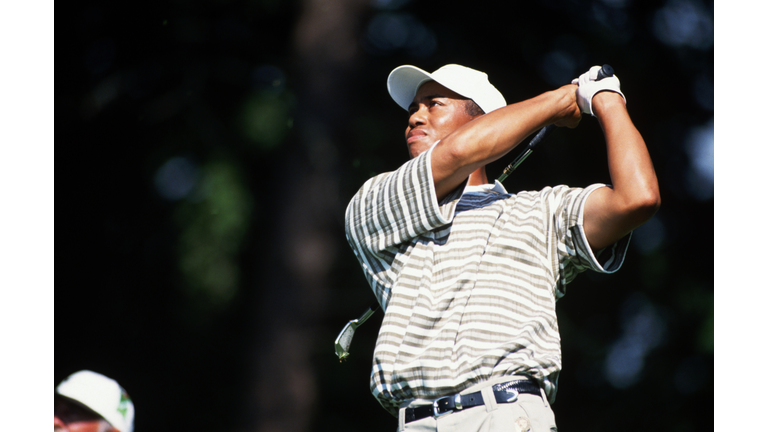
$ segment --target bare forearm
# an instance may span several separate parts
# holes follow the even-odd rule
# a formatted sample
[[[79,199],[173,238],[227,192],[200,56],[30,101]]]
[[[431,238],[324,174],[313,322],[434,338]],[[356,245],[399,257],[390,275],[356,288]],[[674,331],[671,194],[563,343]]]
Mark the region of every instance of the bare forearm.
[[[614,242],[650,219],[657,210],[660,204],[659,188],[654,168],[644,140],[630,119],[623,99],[617,93],[603,92],[594,96],[593,109],[605,135],[608,162],[612,188],[599,190],[590,199],[585,220],[585,229],[591,245],[597,250]]]
[[[549,124],[555,124],[574,127],[579,123],[580,115],[575,100],[575,86],[566,86],[525,101],[510,105],[482,116],[466,124],[442,140],[435,148],[432,155],[432,167],[438,196],[443,196],[460,184],[474,171],[504,156],[533,132]]]
[[[632,122],[626,109],[624,101],[616,93],[598,93],[595,98],[594,107],[596,111],[596,116],[604,131],[606,142],[609,170],[614,191],[626,202],[644,203],[650,200],[652,205],[659,200],[658,184],[654,168],[644,140]]]

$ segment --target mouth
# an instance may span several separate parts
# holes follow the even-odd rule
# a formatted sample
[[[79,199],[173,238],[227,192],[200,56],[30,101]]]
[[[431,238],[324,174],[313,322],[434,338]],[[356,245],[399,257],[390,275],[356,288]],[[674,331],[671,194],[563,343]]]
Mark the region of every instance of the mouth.
[[[410,144],[421,139],[426,137],[427,136],[425,132],[421,130],[417,129],[413,129],[415,130],[412,130],[407,134],[406,139],[407,143]]]

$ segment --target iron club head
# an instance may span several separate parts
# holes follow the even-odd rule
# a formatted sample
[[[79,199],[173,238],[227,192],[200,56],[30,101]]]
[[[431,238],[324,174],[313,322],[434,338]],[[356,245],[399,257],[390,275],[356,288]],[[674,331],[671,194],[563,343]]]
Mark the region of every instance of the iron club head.
[[[349,321],[344,327],[335,340],[335,351],[341,362],[349,356],[350,345],[356,329],[366,321],[374,313],[378,306],[373,306],[368,308],[368,309],[360,318]]]

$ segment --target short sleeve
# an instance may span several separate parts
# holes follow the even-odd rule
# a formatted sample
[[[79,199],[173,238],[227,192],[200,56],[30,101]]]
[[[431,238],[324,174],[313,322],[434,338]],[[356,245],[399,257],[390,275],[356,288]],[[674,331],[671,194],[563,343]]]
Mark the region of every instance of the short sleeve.
[[[552,193],[554,201],[555,234],[557,239],[557,246],[560,276],[557,288],[558,297],[564,295],[566,285],[574,279],[578,273],[588,270],[604,273],[614,273],[622,266],[629,244],[631,232],[610,246],[596,252],[590,247],[584,229],[584,209],[587,199],[592,192],[602,187],[609,187],[603,184],[594,184],[586,188],[569,188],[565,186],[560,186],[553,188]]]
[[[391,283],[386,275],[398,249],[421,235],[450,223],[453,218],[462,191],[458,189],[438,203],[433,180],[430,161],[432,149],[409,161],[393,172],[381,174],[368,180],[358,191],[347,206],[345,220],[345,227],[347,239],[376,294],[387,298],[385,286]],[[380,303],[384,303],[380,297]]]

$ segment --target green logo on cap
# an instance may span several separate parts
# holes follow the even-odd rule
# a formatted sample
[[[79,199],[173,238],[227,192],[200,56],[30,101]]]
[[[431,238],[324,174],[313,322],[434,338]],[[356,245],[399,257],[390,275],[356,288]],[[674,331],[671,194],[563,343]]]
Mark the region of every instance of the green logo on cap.
[[[117,410],[121,415],[124,419],[127,415],[128,407],[128,405],[131,401],[131,400],[128,394],[123,390],[121,393],[121,396],[120,401],[118,405]]]

